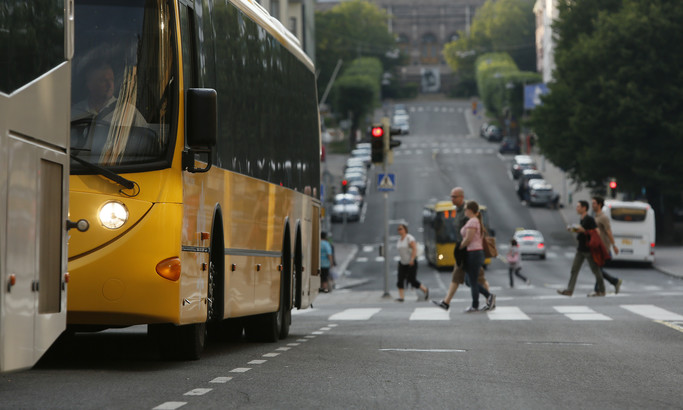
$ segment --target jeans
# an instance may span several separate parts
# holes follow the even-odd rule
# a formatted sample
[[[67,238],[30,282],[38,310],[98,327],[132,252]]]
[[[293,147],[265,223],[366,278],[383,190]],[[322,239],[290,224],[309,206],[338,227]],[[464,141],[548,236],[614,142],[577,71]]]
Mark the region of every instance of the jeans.
[[[596,278],[596,282],[597,292],[605,292],[604,280],[600,269],[594,261],[590,252],[578,251],[577,249],[571,269],[571,274],[567,290],[573,292],[575,287],[579,272],[584,260],[588,260],[590,268]]]
[[[477,251],[468,251],[467,254],[466,273],[469,280],[472,298],[472,307],[478,308],[479,304],[479,295],[480,293],[488,298],[491,294],[477,281],[480,268],[483,266],[485,258],[483,250],[479,250]]]

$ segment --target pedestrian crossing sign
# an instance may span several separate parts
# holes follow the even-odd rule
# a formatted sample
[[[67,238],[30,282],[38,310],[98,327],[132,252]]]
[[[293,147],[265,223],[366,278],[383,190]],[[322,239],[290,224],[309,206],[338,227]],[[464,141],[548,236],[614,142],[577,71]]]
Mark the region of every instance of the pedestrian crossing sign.
[[[378,191],[395,191],[395,174],[389,174],[378,174]]]

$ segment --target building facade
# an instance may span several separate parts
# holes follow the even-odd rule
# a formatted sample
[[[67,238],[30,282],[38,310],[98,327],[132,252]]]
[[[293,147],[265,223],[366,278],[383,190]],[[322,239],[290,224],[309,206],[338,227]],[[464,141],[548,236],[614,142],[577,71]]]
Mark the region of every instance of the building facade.
[[[298,38],[305,53],[315,62],[315,28],[314,24],[315,0],[257,0],[257,2],[273,16],[277,19],[292,33]]]
[[[557,6],[557,0],[537,0],[533,8],[536,18],[536,43],[537,71],[542,74],[543,82],[547,84],[552,81],[552,73],[555,67],[554,52],[555,45],[552,34],[552,24],[557,19],[559,14]]]
[[[475,11],[484,4],[485,0],[368,0],[386,11],[388,16],[388,25],[390,32],[396,35],[398,48],[408,57],[408,64],[400,69],[401,82],[418,82],[422,92],[445,92],[453,81],[451,68],[447,65],[442,52],[446,44],[458,38],[459,33],[468,33]],[[340,0],[317,0],[316,10],[325,11],[340,3]]]

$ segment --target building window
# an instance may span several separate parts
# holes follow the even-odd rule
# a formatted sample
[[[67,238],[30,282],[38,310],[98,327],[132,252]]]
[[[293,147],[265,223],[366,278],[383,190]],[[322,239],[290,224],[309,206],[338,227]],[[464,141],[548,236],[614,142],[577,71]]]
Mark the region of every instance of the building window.
[[[289,22],[289,29],[293,34],[297,35],[297,21],[296,17],[290,17]]]
[[[280,18],[280,7],[279,0],[272,0],[271,3],[270,12],[269,10],[270,15],[274,17],[279,20]]]

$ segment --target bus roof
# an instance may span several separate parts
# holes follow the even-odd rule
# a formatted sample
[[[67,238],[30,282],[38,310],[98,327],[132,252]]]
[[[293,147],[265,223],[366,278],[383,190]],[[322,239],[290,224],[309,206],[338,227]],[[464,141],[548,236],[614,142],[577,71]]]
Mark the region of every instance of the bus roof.
[[[649,209],[652,207],[648,203],[640,201],[623,201],[619,200],[605,199],[605,206],[609,208],[618,207],[623,207],[639,209]]]
[[[243,12],[256,22],[260,26],[264,28],[289,50],[312,71],[314,71],[314,66],[311,60],[301,48],[299,40],[278,20],[270,15],[266,9],[254,0],[229,0]]]

